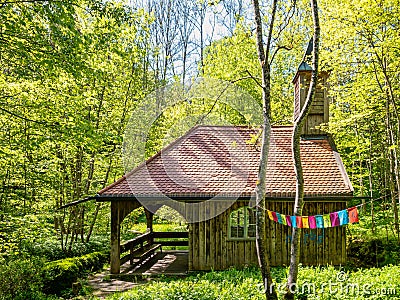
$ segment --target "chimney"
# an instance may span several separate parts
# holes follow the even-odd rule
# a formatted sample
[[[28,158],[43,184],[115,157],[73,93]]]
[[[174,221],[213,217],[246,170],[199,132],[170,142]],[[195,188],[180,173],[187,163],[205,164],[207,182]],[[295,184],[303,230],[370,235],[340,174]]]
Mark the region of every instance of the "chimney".
[[[316,135],[327,134],[318,128],[322,123],[328,123],[329,119],[329,110],[328,87],[327,80],[329,76],[329,73],[321,70],[318,75],[318,81],[315,94],[315,98],[311,107],[304,126],[302,130],[302,135]],[[294,121],[298,118],[301,110],[305,102],[307,95],[311,78],[312,68],[310,67],[313,44],[311,38],[302,61],[299,66],[296,74],[293,80],[294,86]]]

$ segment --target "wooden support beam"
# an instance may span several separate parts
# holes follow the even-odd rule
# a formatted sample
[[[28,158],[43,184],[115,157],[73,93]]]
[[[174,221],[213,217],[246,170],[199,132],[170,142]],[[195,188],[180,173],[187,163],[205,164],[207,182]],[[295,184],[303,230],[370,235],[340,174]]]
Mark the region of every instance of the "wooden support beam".
[[[120,218],[119,201],[111,201],[111,235],[110,258],[110,274],[120,274]]]
[[[154,214],[150,211],[145,208],[144,207],[146,217],[147,225],[147,229],[149,232],[153,232],[153,218]]]

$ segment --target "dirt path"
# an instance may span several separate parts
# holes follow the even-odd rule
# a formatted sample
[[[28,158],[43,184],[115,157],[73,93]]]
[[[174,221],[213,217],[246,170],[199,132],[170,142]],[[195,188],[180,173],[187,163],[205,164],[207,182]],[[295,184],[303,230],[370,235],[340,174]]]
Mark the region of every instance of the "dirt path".
[[[129,262],[128,262],[121,266],[121,274],[126,281],[119,279],[111,279],[110,276],[109,270],[105,270],[100,273],[92,275],[88,277],[88,284],[93,290],[93,296],[103,299],[112,294],[117,292],[121,292],[129,290],[137,286],[145,284],[154,279],[159,275],[170,276],[186,276],[188,268],[188,251],[167,251],[160,253],[151,258],[142,265],[133,269]],[[145,278],[141,278],[143,274]]]
[[[142,285],[148,283],[149,279],[143,280],[138,282],[134,282],[124,281],[117,279],[110,279],[109,271],[104,271],[100,273],[88,276],[88,284],[93,290],[92,295],[100,299],[104,299],[108,296],[114,293],[119,292],[127,291],[131,289],[136,286]]]

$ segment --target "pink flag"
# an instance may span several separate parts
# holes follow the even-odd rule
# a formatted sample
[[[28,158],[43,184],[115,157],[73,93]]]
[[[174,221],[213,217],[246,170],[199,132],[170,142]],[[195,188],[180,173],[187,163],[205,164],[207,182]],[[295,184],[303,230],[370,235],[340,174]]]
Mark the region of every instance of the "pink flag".
[[[340,222],[339,217],[337,212],[333,212],[331,213],[330,214],[330,218],[332,227],[339,226],[340,224]]]
[[[308,218],[309,224],[309,228],[315,229],[317,227],[316,224],[316,220],[315,216],[309,216]]]

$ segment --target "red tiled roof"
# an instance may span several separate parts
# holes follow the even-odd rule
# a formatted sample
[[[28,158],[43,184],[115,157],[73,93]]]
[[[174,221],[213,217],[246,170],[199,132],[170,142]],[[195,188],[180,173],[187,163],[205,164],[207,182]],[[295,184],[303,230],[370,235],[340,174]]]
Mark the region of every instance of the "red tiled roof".
[[[159,195],[187,197],[210,197],[218,195],[247,197],[253,195],[256,184],[260,151],[250,140],[252,136],[257,135],[258,131],[247,127],[219,126],[198,126],[126,175],[99,192],[99,196],[155,196]],[[353,191],[351,184],[345,171],[340,157],[326,137],[318,137],[310,139],[301,139],[301,153],[305,182],[305,196],[351,196]],[[295,197],[295,176],[291,151],[291,137],[293,127],[272,127],[266,186],[266,197]]]

